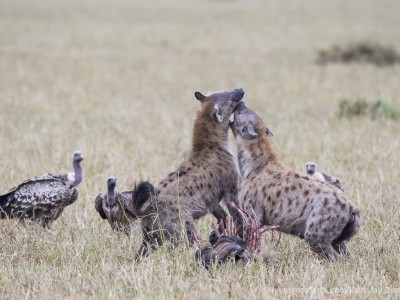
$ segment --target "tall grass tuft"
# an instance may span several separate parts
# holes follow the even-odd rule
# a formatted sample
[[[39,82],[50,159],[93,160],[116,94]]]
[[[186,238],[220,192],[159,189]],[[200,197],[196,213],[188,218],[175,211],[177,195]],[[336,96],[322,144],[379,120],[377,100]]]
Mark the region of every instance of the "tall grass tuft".
[[[349,117],[347,118],[356,117],[368,117],[374,120],[379,119],[385,119],[400,120],[400,111],[394,107],[388,104],[381,100],[377,100],[376,102],[368,102],[363,99],[359,99],[353,102],[346,99],[342,99],[339,104],[339,113],[340,117]]]
[[[346,47],[342,47],[335,45],[331,49],[319,52],[317,62],[321,64],[334,63],[342,63],[346,64],[351,63],[368,63],[373,64],[379,66],[388,66],[393,65],[400,62],[400,55],[394,48],[382,46],[375,43],[369,42],[361,42],[350,45]]]

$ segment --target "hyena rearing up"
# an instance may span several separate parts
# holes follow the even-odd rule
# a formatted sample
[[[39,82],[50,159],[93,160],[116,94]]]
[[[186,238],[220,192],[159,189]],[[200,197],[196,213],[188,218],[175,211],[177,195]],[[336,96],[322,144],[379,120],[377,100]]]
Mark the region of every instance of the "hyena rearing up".
[[[236,162],[229,149],[228,137],[229,125],[229,118],[244,95],[244,91],[240,88],[227,92],[216,92],[205,96],[199,92],[195,93],[195,98],[201,102],[201,106],[194,123],[191,152],[188,157],[179,167],[176,171],[171,173],[158,184],[155,197],[135,197],[144,201],[134,201],[134,212],[142,218],[141,224],[143,229],[144,239],[138,253],[140,255],[147,254],[149,246],[153,249],[156,244],[160,244],[166,241],[172,246],[180,243],[185,236],[192,242],[195,225],[195,220],[212,212],[217,219],[225,218],[226,214],[219,204],[222,200],[226,202],[232,201],[237,203],[238,177]]]
[[[358,210],[352,206],[343,192],[326,182],[322,182],[306,175],[301,175],[280,163],[266,134],[268,130],[260,117],[241,102],[234,112],[234,120],[231,126],[237,143],[239,167],[243,178],[239,195],[239,204],[244,208],[251,203],[261,221],[262,225],[279,225],[278,230],[304,238],[315,252],[319,253],[332,260],[336,260],[340,254],[350,255],[346,243],[358,231],[361,224],[361,217]]]

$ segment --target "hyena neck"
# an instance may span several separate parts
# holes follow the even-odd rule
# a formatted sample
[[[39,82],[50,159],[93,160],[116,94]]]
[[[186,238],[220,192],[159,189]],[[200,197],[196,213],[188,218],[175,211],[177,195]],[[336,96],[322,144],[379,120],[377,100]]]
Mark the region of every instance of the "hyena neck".
[[[204,151],[212,150],[216,150],[222,148],[229,152],[228,131],[229,127],[227,122],[219,123],[211,118],[211,114],[205,109],[202,109],[198,114],[194,122],[193,132],[192,139],[192,150],[193,154],[197,154]]]
[[[275,152],[266,137],[261,137],[255,140],[247,141],[243,141],[238,143],[238,161],[239,167],[241,174],[244,178],[250,174],[254,172],[258,173],[261,169],[276,168],[276,166],[282,166],[278,160]]]

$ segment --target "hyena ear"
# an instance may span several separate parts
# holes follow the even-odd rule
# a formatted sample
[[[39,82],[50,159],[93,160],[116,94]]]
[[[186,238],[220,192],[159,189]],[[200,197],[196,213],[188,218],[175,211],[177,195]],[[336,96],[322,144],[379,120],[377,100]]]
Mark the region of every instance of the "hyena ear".
[[[257,136],[257,135],[256,131],[252,125],[245,125],[242,129],[242,133],[243,137],[245,137],[249,138]]]
[[[201,102],[203,102],[206,98],[207,97],[200,92],[196,91],[194,94],[197,100]]]
[[[272,130],[271,132],[269,128],[267,128],[266,131],[266,135],[269,137],[273,137],[274,135],[272,132]]]
[[[218,104],[215,104],[214,107],[213,113],[216,119],[219,123],[222,123],[224,121],[223,118],[222,114],[221,113],[220,108]]]

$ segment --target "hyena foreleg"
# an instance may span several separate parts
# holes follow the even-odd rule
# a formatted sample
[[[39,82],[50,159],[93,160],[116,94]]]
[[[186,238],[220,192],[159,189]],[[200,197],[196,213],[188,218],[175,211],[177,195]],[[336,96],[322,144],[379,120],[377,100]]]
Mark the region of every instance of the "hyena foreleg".
[[[218,223],[226,219],[227,215],[227,214],[221,205],[218,204],[215,208],[214,206],[212,213],[215,218],[216,218]]]

